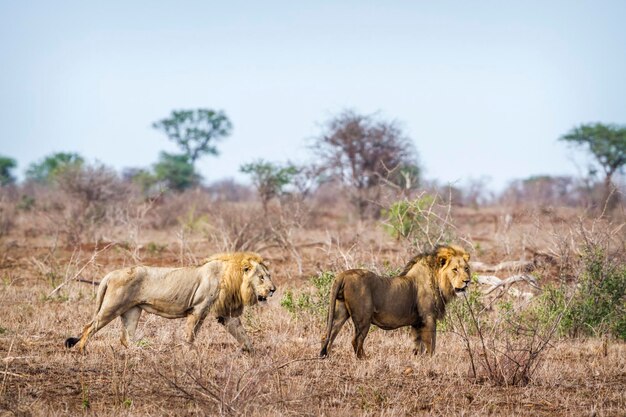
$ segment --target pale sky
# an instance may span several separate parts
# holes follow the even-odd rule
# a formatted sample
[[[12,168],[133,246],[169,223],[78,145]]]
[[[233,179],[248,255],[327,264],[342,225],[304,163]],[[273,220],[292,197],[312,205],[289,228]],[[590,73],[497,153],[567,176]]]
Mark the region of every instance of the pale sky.
[[[578,155],[556,139],[575,125],[585,122],[626,123],[626,1],[266,1],[260,2],[162,1],[4,1],[0,1],[0,155],[16,158],[20,177],[29,164],[57,151],[78,152],[91,161],[97,160],[120,170],[125,167],[146,167],[157,161],[159,150],[176,151],[164,134],[151,128],[151,123],[168,115],[172,109],[211,108],[224,110],[234,124],[233,134],[219,145],[221,156],[200,158],[197,167],[208,182],[227,177],[243,180],[239,165],[260,158],[276,162],[310,160],[307,142],[320,133],[319,124],[348,107],[362,113],[378,112],[382,118],[398,120],[415,143],[426,177],[444,183],[489,177],[491,187],[500,188],[510,180],[541,174],[581,174],[570,157]]]

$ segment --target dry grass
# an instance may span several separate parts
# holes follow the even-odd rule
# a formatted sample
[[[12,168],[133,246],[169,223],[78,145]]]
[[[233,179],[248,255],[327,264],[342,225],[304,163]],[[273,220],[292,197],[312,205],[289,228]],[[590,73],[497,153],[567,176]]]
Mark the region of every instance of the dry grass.
[[[92,244],[75,248],[56,248],[53,237],[33,239],[13,230],[12,238],[3,240],[0,275],[0,415],[64,415],[80,413],[99,415],[333,415],[436,416],[459,415],[609,416],[626,415],[626,345],[612,340],[554,340],[530,381],[525,387],[505,386],[472,376],[463,338],[451,332],[441,332],[434,357],[413,357],[408,332],[404,329],[388,332],[374,329],[366,342],[367,360],[358,361],[351,350],[351,326],[347,326],[338,337],[330,359],[317,360],[323,326],[321,318],[303,314],[295,318],[278,304],[285,290],[311,285],[304,279],[320,270],[363,265],[384,269],[385,265],[400,266],[406,259],[406,253],[376,227],[367,224],[347,225],[337,218],[326,230],[295,229],[291,238],[302,259],[302,275],[289,248],[269,247],[263,254],[272,260],[273,275],[280,289],[267,305],[255,307],[246,313],[244,323],[255,344],[256,354],[243,354],[235,342],[216,321],[206,321],[192,350],[182,345],[183,322],[143,314],[138,331],[139,344],[127,350],[118,343],[121,327],[118,320],[106,327],[93,338],[85,355],[63,348],[64,338],[77,333],[93,314],[94,288],[87,283],[71,282],[49,297],[53,288],[80,270],[85,279],[99,279],[105,271],[134,262],[139,256],[146,264],[175,265],[188,258],[201,259],[218,248],[202,231],[190,236],[182,254],[175,227],[169,231],[141,231],[142,242],[133,242],[132,251],[113,245],[89,262],[96,249]],[[550,250],[550,233],[568,222],[544,216],[542,229],[536,226],[538,214],[514,213],[510,222],[502,212],[466,210],[455,214],[462,234],[479,246],[473,258],[490,262],[527,257],[533,251]],[[157,253],[148,249],[151,241],[162,245]],[[50,271],[58,275],[52,283]]]

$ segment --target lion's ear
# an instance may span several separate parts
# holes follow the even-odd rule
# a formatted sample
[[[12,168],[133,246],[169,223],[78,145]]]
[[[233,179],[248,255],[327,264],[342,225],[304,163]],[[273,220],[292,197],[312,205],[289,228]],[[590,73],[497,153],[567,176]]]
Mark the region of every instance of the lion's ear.
[[[447,247],[442,247],[437,250],[437,264],[442,268],[449,262],[450,258],[454,255],[454,251],[451,248]]]
[[[471,261],[470,260],[470,254],[466,252],[464,252],[463,257],[463,259],[467,262]]]

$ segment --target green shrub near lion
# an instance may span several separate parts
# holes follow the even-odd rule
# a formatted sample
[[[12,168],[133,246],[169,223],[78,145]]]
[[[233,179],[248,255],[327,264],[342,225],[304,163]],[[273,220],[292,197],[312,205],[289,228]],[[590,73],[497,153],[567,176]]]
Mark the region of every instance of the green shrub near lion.
[[[444,316],[446,304],[458,294],[466,290],[471,279],[469,264],[469,255],[461,246],[437,246],[432,252],[417,255],[409,261],[398,277],[382,277],[364,269],[351,269],[338,274],[333,283],[330,294],[327,328],[320,353],[320,357],[327,357],[333,342],[347,319],[351,317],[354,324],[355,332],[352,343],[355,354],[359,359],[365,356],[363,344],[372,323],[386,331],[410,325],[415,345],[414,353],[434,353],[436,337],[436,322]]]
[[[93,320],[85,326],[80,338],[69,337],[65,342],[65,347],[70,348],[77,344],[80,351],[83,351],[89,338],[115,318],[120,317],[123,324],[121,343],[125,346],[133,340],[140,314],[144,311],[168,318],[187,318],[186,329],[186,343],[192,343],[198,330],[208,313],[215,315],[233,337],[240,343],[245,351],[252,351],[252,344],[241,323],[239,317],[243,312],[244,306],[249,306],[265,300],[275,292],[276,288],[272,281],[266,264],[259,254],[248,252],[235,252],[213,255],[203,265],[192,267],[170,268],[140,266],[115,270],[105,276],[99,286],[96,299],[97,308]]]

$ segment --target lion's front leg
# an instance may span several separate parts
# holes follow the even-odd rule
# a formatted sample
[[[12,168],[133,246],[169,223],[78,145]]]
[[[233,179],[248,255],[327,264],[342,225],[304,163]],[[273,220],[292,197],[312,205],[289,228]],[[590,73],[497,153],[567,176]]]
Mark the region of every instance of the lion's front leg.
[[[425,346],[421,338],[421,327],[413,326],[411,326],[410,332],[412,339],[413,337],[414,345],[413,354],[416,355],[420,354],[424,354],[425,350]]]
[[[242,349],[247,352],[253,352],[252,344],[242,324],[240,319],[237,317],[224,317],[223,324],[231,335],[242,345]]]
[[[429,317],[424,320],[424,325],[418,330],[419,338],[423,344],[425,348],[426,353],[432,355],[434,354],[436,339],[436,321],[433,317]]]

